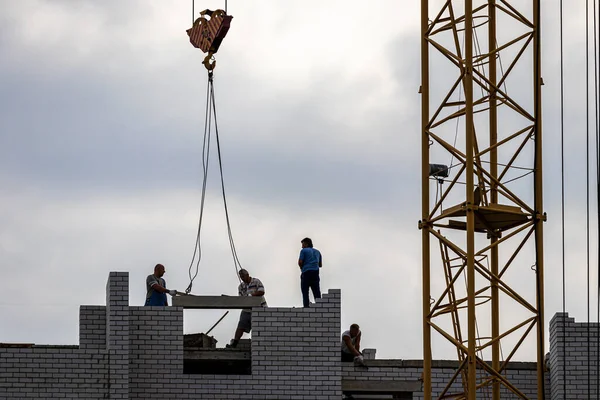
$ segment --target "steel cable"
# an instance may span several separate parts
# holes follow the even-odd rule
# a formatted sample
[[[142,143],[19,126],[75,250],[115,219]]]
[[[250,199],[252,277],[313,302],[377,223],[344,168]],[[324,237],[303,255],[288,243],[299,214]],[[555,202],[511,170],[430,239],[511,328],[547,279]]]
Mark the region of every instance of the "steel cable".
[[[188,270],[188,274],[190,281],[189,285],[184,292],[188,294],[191,292],[193,281],[197,276],[202,255],[201,242],[201,232],[206,194],[206,190],[208,178],[208,174],[210,150],[210,129],[212,120],[211,119],[212,115],[209,113],[210,91],[210,79],[207,85],[205,117],[202,153],[202,158],[203,178],[201,192],[201,197],[198,226],[195,245],[193,255]],[[196,269],[192,277],[192,267],[194,266],[194,262],[196,262]]]
[[[561,323],[563,340],[561,342],[563,360],[566,360],[566,347],[565,338],[566,332],[565,328],[566,322],[566,273],[565,250],[565,182],[564,138],[564,59],[563,36],[563,15],[564,13],[563,0],[560,0],[559,4],[560,6],[559,18],[560,32],[560,122],[561,176],[561,241],[562,263],[562,325]],[[563,391],[563,399],[566,400],[566,368],[563,367],[562,371]]]
[[[234,265],[236,271],[236,275],[241,282],[241,280],[237,272],[243,268],[239,260],[236,249],[232,232],[227,203],[224,181],[221,152],[219,134],[217,122],[216,107],[214,96],[214,86],[211,78],[210,83],[210,89],[212,109],[214,114],[215,126],[215,134],[217,146],[217,151],[220,173],[222,195],[226,219],[228,234]]]
[[[589,112],[589,99],[590,95],[589,90],[589,0],[585,0],[585,5],[585,71],[586,99],[586,110],[585,114],[586,118],[586,254],[586,281],[587,285],[586,289],[587,299],[587,366],[587,384],[588,394],[591,394],[591,379],[590,370],[591,358],[590,334],[591,330],[590,323],[590,272],[591,271],[590,264],[590,158],[589,154],[590,150],[590,135]]]
[[[596,251],[597,259],[597,277],[598,281],[597,292],[597,322],[600,323],[600,130],[598,87],[598,58],[597,37],[598,33],[597,24],[597,11],[596,0],[593,0],[593,28],[594,70],[594,105],[595,111],[596,165],[596,204],[597,208],[596,212],[597,220],[597,247]],[[600,332],[596,331],[597,344],[596,359],[596,372],[600,364],[600,356],[598,350],[600,347]],[[600,373],[596,373],[596,394],[600,393]]]

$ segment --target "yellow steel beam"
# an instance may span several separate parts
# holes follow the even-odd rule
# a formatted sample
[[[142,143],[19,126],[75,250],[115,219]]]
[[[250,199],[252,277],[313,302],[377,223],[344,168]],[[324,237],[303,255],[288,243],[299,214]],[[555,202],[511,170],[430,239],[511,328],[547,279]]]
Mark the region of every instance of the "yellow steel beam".
[[[543,246],[543,216],[543,188],[542,137],[542,120],[541,97],[542,78],[541,75],[541,33],[540,29],[541,19],[540,0],[533,0],[534,41],[533,57],[534,63],[533,80],[535,128],[534,185],[534,194],[535,210],[537,215],[536,222],[535,240],[536,246],[536,304],[538,312],[537,333],[537,360],[538,398],[544,398],[544,319],[543,315],[544,307],[544,273]]]
[[[429,123],[429,46],[426,40],[429,24],[428,16],[429,10],[429,0],[421,0],[421,84],[422,116],[421,120],[422,176],[422,206],[421,215],[422,221],[426,222],[429,215],[429,137],[427,127]],[[423,290],[422,294],[423,334],[423,384],[424,400],[431,400],[432,393],[431,372],[431,362],[432,358],[431,345],[431,328],[429,324],[430,292],[430,240],[429,229],[422,229],[422,270]]]

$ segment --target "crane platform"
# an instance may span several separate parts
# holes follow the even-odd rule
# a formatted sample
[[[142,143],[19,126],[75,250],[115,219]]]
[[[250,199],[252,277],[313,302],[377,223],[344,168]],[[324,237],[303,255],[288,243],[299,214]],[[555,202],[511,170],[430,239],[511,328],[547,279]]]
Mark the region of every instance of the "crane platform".
[[[480,233],[491,232],[501,232],[521,225],[531,221],[531,217],[518,207],[499,204],[491,204],[489,205],[476,205],[472,206],[475,214],[475,231]],[[467,205],[463,203],[444,210],[439,219],[448,218],[465,217],[467,212]],[[466,230],[466,222],[462,221],[449,219],[446,228],[462,230]]]

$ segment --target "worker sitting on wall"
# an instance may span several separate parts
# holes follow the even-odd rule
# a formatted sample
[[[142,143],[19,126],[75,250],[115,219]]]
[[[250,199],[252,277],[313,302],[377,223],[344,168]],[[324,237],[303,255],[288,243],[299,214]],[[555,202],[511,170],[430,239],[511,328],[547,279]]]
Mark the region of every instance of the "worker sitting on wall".
[[[241,269],[239,272],[239,276],[242,282],[239,284],[238,291],[239,296],[264,296],[265,292],[264,286],[258,278],[254,278],[250,276],[247,270]],[[233,339],[229,345],[225,346],[229,348],[235,348],[239,342],[244,332],[250,333],[251,329],[251,309],[243,309],[240,314],[240,319]],[[266,300],[261,305],[266,307]]]
[[[354,361],[359,364],[364,365],[364,360],[360,350],[361,332],[358,324],[352,324],[349,330],[345,331],[342,335],[341,352],[341,362],[350,362]]]
[[[165,267],[161,264],[157,264],[154,269],[154,273],[148,276],[146,280],[147,292],[145,306],[168,306],[166,294],[173,296],[177,294],[177,290],[168,290],[166,287],[166,281],[162,277],[165,272]]]

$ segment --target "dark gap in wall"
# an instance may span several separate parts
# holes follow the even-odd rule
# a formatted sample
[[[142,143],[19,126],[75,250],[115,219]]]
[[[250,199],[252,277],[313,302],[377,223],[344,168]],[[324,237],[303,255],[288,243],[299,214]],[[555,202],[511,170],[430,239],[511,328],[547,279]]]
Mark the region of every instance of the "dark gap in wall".
[[[242,339],[235,348],[216,348],[217,341],[214,338],[203,333],[197,334],[188,334],[184,335],[184,374],[245,375],[251,375],[251,339]]]
[[[223,375],[251,375],[251,360],[247,359],[243,360],[196,360],[184,359],[184,368],[183,370],[184,374],[200,374]]]

